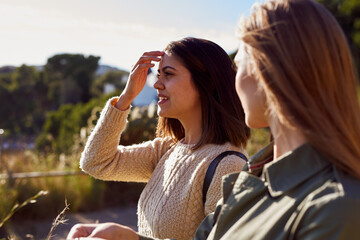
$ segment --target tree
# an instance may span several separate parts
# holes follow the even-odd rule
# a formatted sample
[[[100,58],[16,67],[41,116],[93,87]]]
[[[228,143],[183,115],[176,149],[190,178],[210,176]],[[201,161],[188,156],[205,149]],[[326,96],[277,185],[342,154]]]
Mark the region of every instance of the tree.
[[[358,73],[360,75],[360,0],[316,0],[320,3],[326,7],[335,17],[343,30],[345,35],[348,40]]]
[[[104,88],[105,84],[112,84],[115,88],[117,90],[123,90],[125,86],[126,82],[124,80],[125,77],[127,81],[127,78],[129,74],[128,72],[119,70],[120,71],[109,71],[95,79],[91,87],[91,92],[92,96],[96,97],[100,97],[104,92]]]
[[[90,56],[86,57],[80,54],[59,54],[61,55],[56,55],[48,59],[44,69],[44,78],[46,79],[49,89],[48,97],[53,103],[53,109],[57,109],[62,104],[83,102],[84,103],[91,99],[90,88],[94,78],[94,74],[97,68],[100,57]]]
[[[69,104],[65,104],[61,106],[58,110],[54,111],[48,112],[45,123],[43,126],[42,132],[36,140],[36,147],[39,151],[48,153],[50,152],[58,154],[63,153],[67,154],[71,154],[74,146],[74,142],[76,137],[80,134],[80,129],[83,127],[88,126],[88,120],[91,115],[94,108],[103,106],[109,97],[107,94],[99,98],[94,98],[86,103]]]
[[[5,117],[0,119],[0,127],[7,129],[10,133],[10,135],[31,135],[40,132],[41,126],[41,119],[44,119],[44,114],[41,110],[39,100],[42,98],[37,95],[36,87],[40,80],[40,75],[36,68],[23,65],[9,72],[0,75],[0,97],[2,104],[0,108],[0,114]]]

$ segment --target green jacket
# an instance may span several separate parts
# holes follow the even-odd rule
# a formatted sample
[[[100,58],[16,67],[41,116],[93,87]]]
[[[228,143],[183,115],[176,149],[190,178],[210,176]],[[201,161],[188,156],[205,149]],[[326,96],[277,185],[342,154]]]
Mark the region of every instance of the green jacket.
[[[251,158],[247,167],[240,173],[228,175],[224,178],[223,189],[223,202],[218,205],[214,213],[206,217],[197,230],[195,239],[301,239],[360,239],[360,181],[348,175],[329,162],[326,157],[313,148],[310,144],[306,143],[294,151],[283,156],[276,162],[272,162],[272,144],[266,147]]]

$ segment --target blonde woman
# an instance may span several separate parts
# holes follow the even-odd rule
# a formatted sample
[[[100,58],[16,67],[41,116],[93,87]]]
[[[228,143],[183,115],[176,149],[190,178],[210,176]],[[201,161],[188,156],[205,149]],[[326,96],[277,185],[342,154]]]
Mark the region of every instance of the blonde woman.
[[[240,23],[239,35],[240,45],[236,58],[238,69],[236,79],[236,89],[244,108],[247,125],[253,128],[270,127],[274,142],[253,156],[243,172],[225,177],[223,187],[223,197],[214,214],[207,217],[197,230],[195,239],[359,239],[360,232],[360,109],[356,91],[357,81],[348,44],[340,27],[334,18],[324,7],[312,0],[276,0],[265,2],[255,8],[252,14]],[[104,224],[98,228],[110,228],[103,233],[110,234],[118,239],[148,239],[119,225]],[[100,234],[96,236],[108,238],[104,235]]]

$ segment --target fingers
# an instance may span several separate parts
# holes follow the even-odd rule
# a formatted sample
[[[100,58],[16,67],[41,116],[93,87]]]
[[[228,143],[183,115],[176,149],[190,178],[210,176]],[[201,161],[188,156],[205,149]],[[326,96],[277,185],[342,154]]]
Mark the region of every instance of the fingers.
[[[154,61],[158,62],[161,61],[161,57],[165,54],[164,53],[163,51],[150,51],[152,52],[147,52],[143,53],[143,54],[139,59],[135,65],[135,66],[138,65],[145,63],[152,63],[150,62]],[[151,67],[153,67],[152,65]]]
[[[163,51],[149,51],[151,52],[146,52],[142,55],[145,56],[143,55],[148,56],[162,56],[166,53]]]
[[[143,56],[138,60],[137,64],[148,63],[152,63],[150,62],[155,61],[157,62],[161,61],[161,58],[157,57],[149,56]]]
[[[140,70],[144,69],[142,70],[148,70],[146,69],[151,68],[155,66],[155,64],[151,63],[141,63],[143,64],[138,64],[133,67],[132,72],[137,71],[135,70]]]
[[[90,235],[92,231],[96,228],[97,225],[95,224],[75,224],[71,229],[67,237],[67,239],[73,239],[82,237],[86,237]]]

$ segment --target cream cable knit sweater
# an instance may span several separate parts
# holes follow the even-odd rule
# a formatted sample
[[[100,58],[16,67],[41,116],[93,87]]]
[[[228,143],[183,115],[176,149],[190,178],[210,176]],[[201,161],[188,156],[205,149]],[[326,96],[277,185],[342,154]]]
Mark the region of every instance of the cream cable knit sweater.
[[[190,151],[193,145],[178,143],[172,146],[170,140],[157,138],[143,143],[130,146],[118,146],[120,136],[125,127],[129,110],[121,111],[112,106],[110,99],[103,110],[96,126],[90,136],[80,159],[80,167],[86,172],[96,178],[104,180],[147,182],[138,202],[138,229],[139,233],[150,237],[163,238],[190,239],[194,236],[197,227],[206,215],[214,211],[216,203],[221,197],[221,176],[234,172],[240,171],[246,162],[235,156],[227,156],[219,164],[207,194],[205,206],[202,201],[202,188],[206,171],[211,161],[222,152],[229,150],[244,151],[228,143],[223,145],[208,144],[194,151]]]

